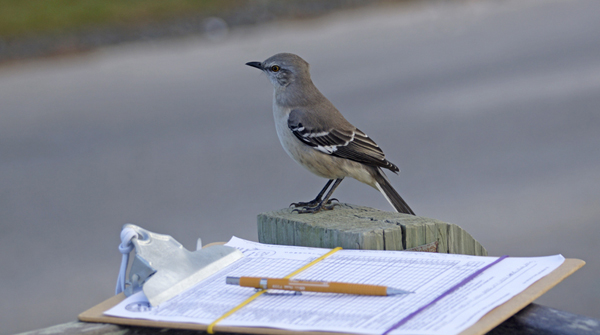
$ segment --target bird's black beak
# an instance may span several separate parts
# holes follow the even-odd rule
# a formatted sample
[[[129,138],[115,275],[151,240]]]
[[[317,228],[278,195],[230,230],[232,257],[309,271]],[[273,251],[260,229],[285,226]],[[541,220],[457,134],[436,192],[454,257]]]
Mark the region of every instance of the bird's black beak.
[[[246,65],[257,68],[261,70],[263,70],[263,68],[261,62],[249,62],[244,65]]]

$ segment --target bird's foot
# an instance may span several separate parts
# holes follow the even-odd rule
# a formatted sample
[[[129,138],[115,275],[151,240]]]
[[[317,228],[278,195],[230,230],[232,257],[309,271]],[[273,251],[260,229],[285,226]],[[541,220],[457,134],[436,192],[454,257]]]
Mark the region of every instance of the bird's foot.
[[[294,208],[291,212],[296,212],[302,214],[308,213],[312,214],[317,213],[323,210],[331,210],[338,204],[334,204],[333,205],[332,200],[338,200],[336,199],[331,199],[324,204],[322,203],[315,206],[303,206],[303,208]],[[297,206],[295,207],[299,207],[301,206]]]
[[[289,207],[301,207],[308,208],[306,207],[312,208],[316,207],[320,204],[321,200],[317,199],[314,199],[314,200],[307,202],[303,202],[291,203]],[[332,205],[332,201],[336,201],[339,202],[339,200],[335,198],[331,198],[333,199],[329,199],[325,204],[326,205]]]
[[[291,203],[289,207],[316,207],[319,203],[321,201],[319,201],[315,199],[316,200],[314,200],[307,202],[297,202]]]

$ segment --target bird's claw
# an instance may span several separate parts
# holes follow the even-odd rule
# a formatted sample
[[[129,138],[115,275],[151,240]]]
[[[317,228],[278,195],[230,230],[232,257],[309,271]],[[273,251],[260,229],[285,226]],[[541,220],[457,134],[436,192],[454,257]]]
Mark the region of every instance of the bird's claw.
[[[314,200],[307,202],[301,202],[291,203],[289,207],[307,207],[312,208],[317,207],[320,203],[320,201],[315,199],[316,200]],[[324,204],[327,205],[332,205],[332,201],[340,202],[339,201],[337,198],[331,198]]]
[[[322,210],[333,210],[333,209],[337,204],[331,204],[331,200],[329,202],[328,200],[327,204],[320,204],[316,206],[312,207],[294,208],[291,213],[296,212],[300,214],[305,214],[307,213],[312,214],[320,212]],[[332,200],[336,200],[337,199],[332,199]]]
[[[291,203],[289,207],[314,207],[318,206],[319,202],[320,201],[314,200],[307,202],[299,202]]]

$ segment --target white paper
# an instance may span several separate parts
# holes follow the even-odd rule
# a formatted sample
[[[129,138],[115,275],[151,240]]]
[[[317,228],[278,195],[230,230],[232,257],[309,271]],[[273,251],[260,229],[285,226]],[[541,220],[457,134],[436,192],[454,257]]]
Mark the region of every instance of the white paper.
[[[341,250],[294,277],[300,280],[336,281],[384,285],[415,292],[411,294],[382,297],[306,292],[299,296],[282,290],[264,294],[220,323],[220,325],[275,328],[306,331],[333,331],[362,334],[381,334],[408,315],[432,301],[477,270],[495,261],[497,257],[489,257],[409,252],[357,250]],[[247,241],[233,237],[227,245],[241,249],[245,257],[170,300],[156,307],[150,307],[142,292],[132,295],[104,314],[112,316],[163,321],[208,324],[256,293],[254,289],[225,284],[225,276],[283,277],[329,251],[329,249],[268,245]],[[465,285],[418,314],[390,334],[456,334],[467,328],[492,309],[508,300],[559,266],[565,260],[561,255],[531,258],[507,258],[494,265]]]

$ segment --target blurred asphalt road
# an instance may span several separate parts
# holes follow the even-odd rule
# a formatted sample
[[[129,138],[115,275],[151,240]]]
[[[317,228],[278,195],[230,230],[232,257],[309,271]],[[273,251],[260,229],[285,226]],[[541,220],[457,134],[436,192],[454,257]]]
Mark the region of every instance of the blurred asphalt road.
[[[325,182],[308,173],[287,157],[277,140],[271,113],[272,86],[261,73],[244,65],[246,61],[263,60],[277,52],[295,52],[311,63],[314,82],[351,122],[373,137],[402,172],[389,178],[417,214],[461,225],[494,255],[529,256],[556,254],[587,260],[587,265],[537,301],[544,305],[600,319],[600,18],[600,1],[512,0],[507,1],[445,2],[375,8],[344,12],[314,20],[272,24],[234,30],[224,39],[216,42],[199,37],[109,48],[83,55],[35,61],[0,68],[0,334],[8,334],[75,320],[77,314],[112,295],[121,255],[117,251],[120,227],[128,221],[150,230],[171,235],[193,250],[197,236],[208,242],[228,240],[233,235],[256,241],[256,214],[282,208],[293,202],[312,199]],[[369,187],[349,179],[334,193],[341,201],[392,210],[383,197]]]

